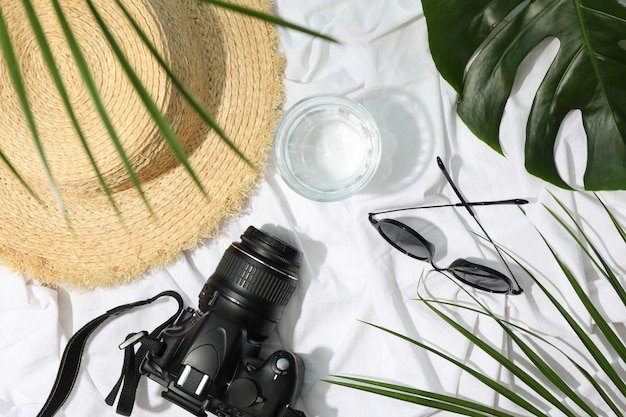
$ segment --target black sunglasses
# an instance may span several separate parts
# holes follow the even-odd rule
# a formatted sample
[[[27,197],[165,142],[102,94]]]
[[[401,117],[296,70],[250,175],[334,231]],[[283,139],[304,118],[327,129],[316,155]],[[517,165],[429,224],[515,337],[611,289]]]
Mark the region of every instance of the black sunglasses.
[[[447,204],[413,207],[382,211],[369,213],[368,217],[370,222],[385,240],[395,248],[410,257],[430,263],[435,270],[449,272],[462,282],[478,289],[494,293],[511,294],[521,294],[523,291],[498,247],[489,236],[471,208],[473,206],[478,206],[508,204],[514,204],[519,205],[528,203],[528,200],[521,199],[475,202],[467,202],[462,195],[452,180],[441,159],[437,156],[437,162],[448,182],[461,202],[456,204]],[[435,265],[433,260],[435,248],[433,244],[427,240],[416,231],[400,221],[389,219],[375,220],[374,216],[385,213],[416,209],[435,208],[440,207],[465,207],[477,223],[485,236],[493,246],[509,273],[511,278],[492,268],[463,259],[457,259],[447,268],[440,268]]]

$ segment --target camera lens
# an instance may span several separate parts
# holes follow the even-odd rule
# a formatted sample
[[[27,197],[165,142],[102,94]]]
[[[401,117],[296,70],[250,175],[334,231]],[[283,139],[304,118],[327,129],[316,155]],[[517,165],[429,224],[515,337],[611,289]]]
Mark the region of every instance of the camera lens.
[[[269,235],[251,225],[241,237],[241,242],[233,242],[225,252],[214,273],[208,279],[200,295],[199,309],[205,312],[211,309],[217,314],[240,325],[246,329],[249,337],[261,341],[268,337],[282,317],[283,312],[297,285],[297,274],[301,263],[302,255],[298,250],[276,238]]]

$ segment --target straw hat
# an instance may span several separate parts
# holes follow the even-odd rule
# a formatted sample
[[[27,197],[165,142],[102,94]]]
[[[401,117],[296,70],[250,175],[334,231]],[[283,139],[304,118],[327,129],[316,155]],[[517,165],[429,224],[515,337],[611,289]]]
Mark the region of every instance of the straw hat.
[[[0,149],[44,203],[31,196],[4,163],[0,162],[0,262],[44,284],[84,289],[122,284],[142,275],[149,268],[161,267],[175,260],[182,250],[192,248],[205,238],[216,236],[225,220],[238,214],[259,181],[282,105],[284,57],[279,53],[276,28],[259,20],[194,0],[123,0],[125,4],[180,79],[199,97],[253,167],[244,162],[197,116],[144,45],[114,0],[94,0],[139,77],[172,125],[185,148],[191,164],[209,196],[204,195],[170,151],[84,2],[61,0],[61,6],[77,38],[114,127],[141,182],[146,197],[154,211],[153,217],[130,180],[83,82],[49,0],[31,0],[44,29],[80,125],[121,213],[121,219],[103,192],[47,68],[20,1],[0,0],[0,5],[20,65],[43,148],[67,210],[71,227],[56,203],[4,60],[0,57]],[[239,3],[267,12],[270,6],[266,0],[243,0]]]

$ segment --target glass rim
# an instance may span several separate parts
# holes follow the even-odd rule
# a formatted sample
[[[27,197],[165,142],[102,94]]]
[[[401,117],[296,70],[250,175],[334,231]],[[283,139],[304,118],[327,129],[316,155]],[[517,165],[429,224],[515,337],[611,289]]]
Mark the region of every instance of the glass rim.
[[[285,111],[278,122],[274,133],[272,154],[278,173],[288,187],[300,195],[312,200],[322,202],[331,202],[343,200],[354,195],[366,187],[376,174],[382,157],[382,142],[380,132],[374,118],[362,104],[347,96],[330,93],[323,93],[309,96],[298,101]],[[294,157],[290,154],[292,133],[303,121],[315,116],[319,125],[324,125],[337,111],[341,111],[350,116],[346,121],[359,125],[363,133],[361,145],[364,149],[361,164],[358,169],[353,172],[350,178],[343,179],[336,183],[329,179],[323,186],[298,173],[293,165]]]

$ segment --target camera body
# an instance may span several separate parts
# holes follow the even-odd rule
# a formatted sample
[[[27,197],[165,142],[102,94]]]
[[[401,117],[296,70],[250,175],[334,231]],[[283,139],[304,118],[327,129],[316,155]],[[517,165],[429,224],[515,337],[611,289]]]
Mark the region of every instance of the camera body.
[[[263,342],[271,333],[282,317],[283,311],[296,287],[301,255],[296,249],[250,226],[242,236],[242,241],[231,244],[220,261],[214,274],[210,276],[200,294],[199,310],[185,308],[173,323],[161,331],[158,337],[161,348],[145,357],[140,368],[141,373],[165,387],[162,396],[198,416],[205,416],[207,411],[221,417],[301,417],[305,414],[293,408],[302,384],[304,368],[303,361],[294,353],[283,350],[276,351],[265,359],[260,357]]]

